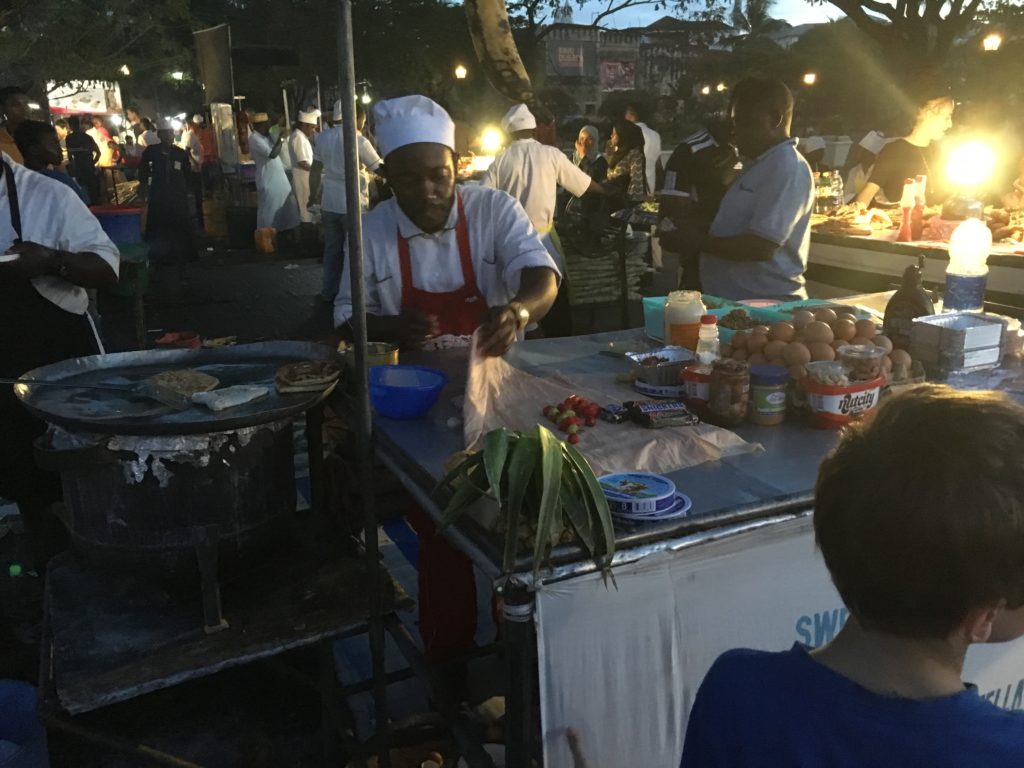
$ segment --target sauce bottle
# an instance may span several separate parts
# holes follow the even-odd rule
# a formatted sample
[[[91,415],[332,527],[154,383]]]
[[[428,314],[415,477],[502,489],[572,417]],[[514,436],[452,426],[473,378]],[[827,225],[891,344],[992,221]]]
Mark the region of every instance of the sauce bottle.
[[[884,334],[889,337],[896,349],[909,349],[912,324],[913,318],[935,314],[934,305],[929,295],[922,286],[922,276],[925,260],[924,255],[918,255],[918,265],[910,265],[904,271],[901,287],[896,291],[886,306],[883,323]]]

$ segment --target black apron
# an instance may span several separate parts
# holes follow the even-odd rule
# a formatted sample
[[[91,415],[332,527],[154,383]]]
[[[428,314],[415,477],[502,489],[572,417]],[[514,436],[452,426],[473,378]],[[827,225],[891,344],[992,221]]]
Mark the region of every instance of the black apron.
[[[15,285],[0,283],[0,377],[17,377],[32,369],[71,358],[95,354],[99,351],[88,317],[66,312],[45,298],[26,280]],[[3,436],[0,440],[0,496],[25,505],[37,506],[60,500],[59,476],[37,469],[33,457],[32,442],[45,431],[45,424],[34,417],[20,404],[9,385],[0,385],[0,420]],[[11,222],[18,244],[22,239],[21,217],[13,169],[4,161],[2,168],[9,200]]]

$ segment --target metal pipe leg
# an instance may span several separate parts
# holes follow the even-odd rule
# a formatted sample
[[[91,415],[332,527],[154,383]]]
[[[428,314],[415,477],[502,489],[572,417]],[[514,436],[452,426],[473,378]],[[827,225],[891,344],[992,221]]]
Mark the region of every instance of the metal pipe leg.
[[[503,588],[503,604],[506,683],[506,764],[511,768],[525,768],[530,765],[533,749],[533,714],[534,664],[534,595],[523,585],[510,578]]]

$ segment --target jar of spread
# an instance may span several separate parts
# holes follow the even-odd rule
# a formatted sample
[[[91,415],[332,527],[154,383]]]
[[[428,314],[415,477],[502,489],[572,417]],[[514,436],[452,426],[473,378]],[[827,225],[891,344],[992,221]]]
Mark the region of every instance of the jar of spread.
[[[773,365],[755,365],[750,368],[750,405],[749,409],[750,421],[754,424],[764,426],[774,426],[783,422],[786,408],[786,391],[789,374],[785,367]]]
[[[712,369],[712,365],[696,364],[683,368],[682,379],[685,389],[685,400],[688,406],[699,414],[703,414],[706,410],[708,403]]]
[[[712,423],[725,427],[735,427],[743,423],[747,416],[750,385],[749,365],[744,361],[724,359],[713,362],[709,389],[708,418]]]
[[[691,350],[696,349],[701,321],[701,317],[706,314],[706,308],[703,303],[701,293],[697,291],[674,291],[669,293],[666,299],[664,314],[665,330],[665,344],[681,347]]]

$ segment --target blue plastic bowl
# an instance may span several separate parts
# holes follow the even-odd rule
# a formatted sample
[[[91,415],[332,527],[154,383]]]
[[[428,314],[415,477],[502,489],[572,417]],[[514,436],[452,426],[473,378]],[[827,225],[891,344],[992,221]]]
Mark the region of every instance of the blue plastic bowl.
[[[378,414],[389,418],[400,419],[414,419],[425,415],[435,404],[448,379],[443,372],[429,367],[406,365],[383,365],[369,368],[369,386],[371,403]]]

